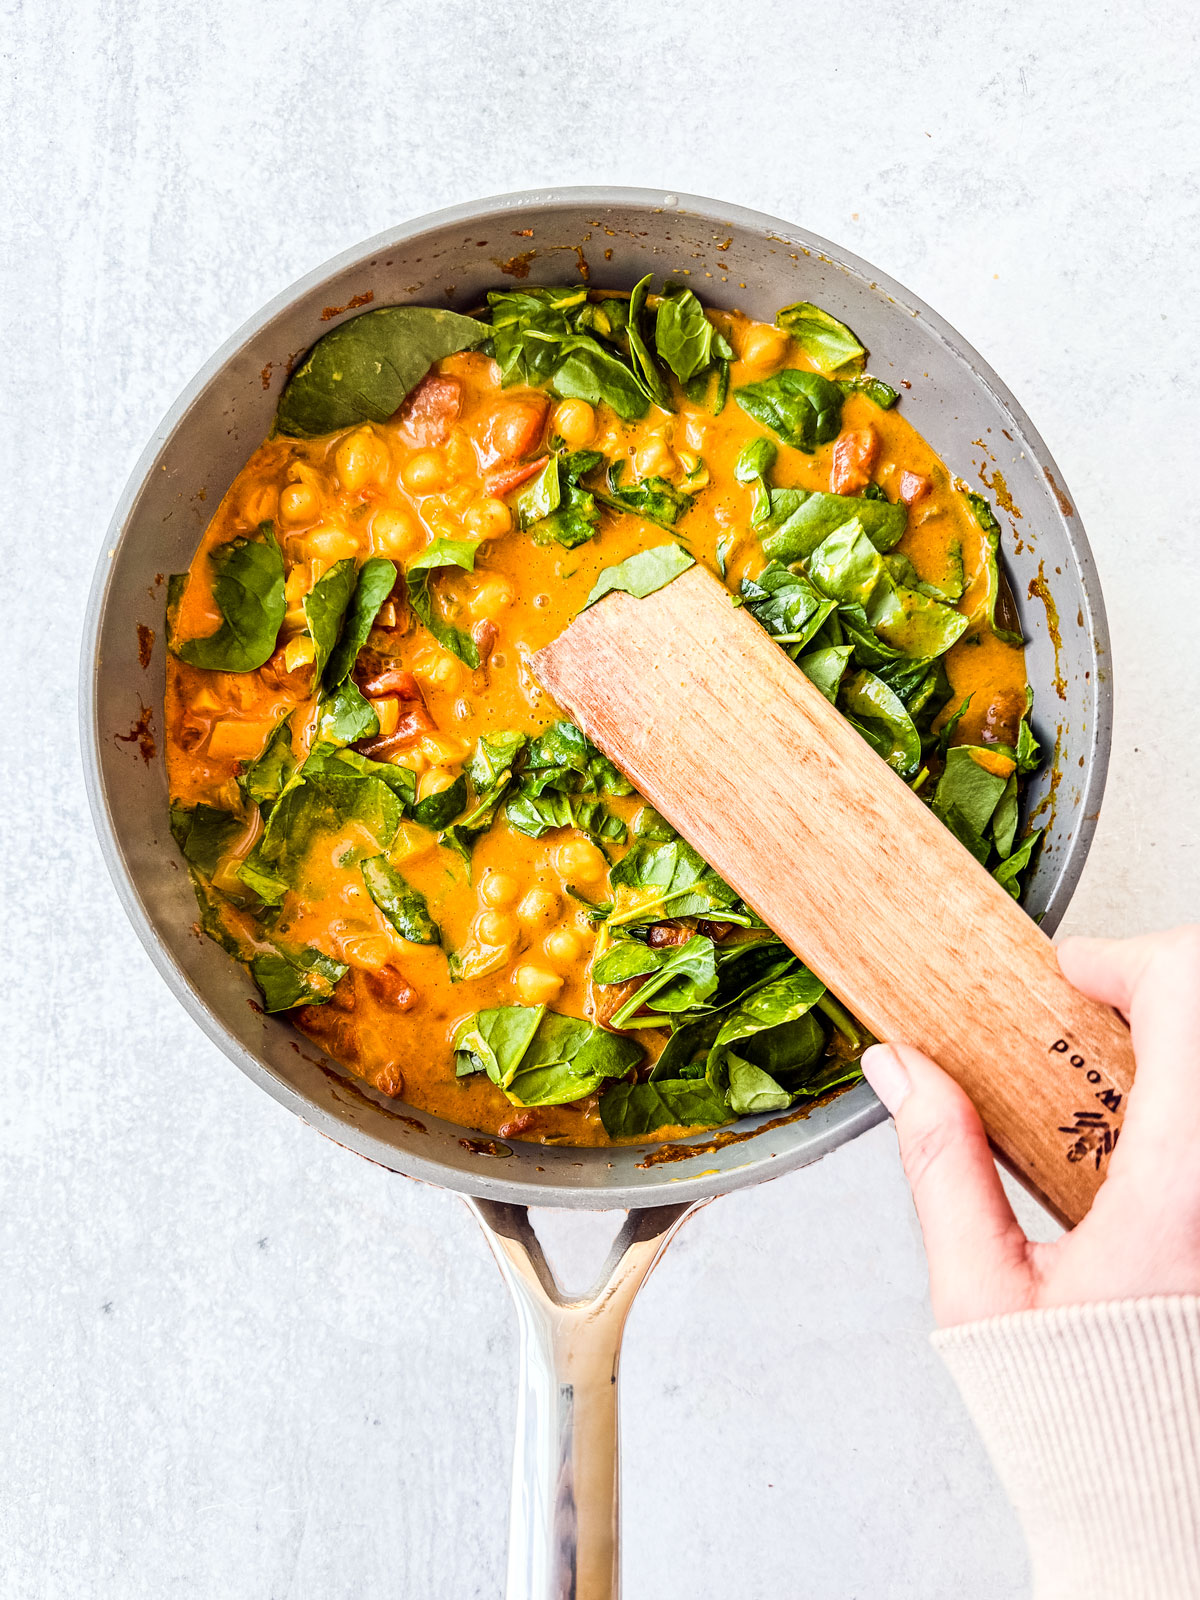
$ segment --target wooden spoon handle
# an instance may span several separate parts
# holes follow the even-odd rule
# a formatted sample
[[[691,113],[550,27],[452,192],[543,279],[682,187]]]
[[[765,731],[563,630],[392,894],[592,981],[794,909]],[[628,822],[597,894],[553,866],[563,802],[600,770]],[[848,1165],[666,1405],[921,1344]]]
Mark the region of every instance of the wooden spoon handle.
[[[653,804],[880,1040],[908,1040],[939,1062],[971,1094],[998,1155],[1059,1219],[1072,1224],[1086,1212],[1106,1170],[1135,1070],[1128,1029],[1114,1011],[1082,996],[1063,979],[1050,940],[869,746],[708,571],[698,565],[645,600],[614,593],[585,612],[532,662],[539,681]]]

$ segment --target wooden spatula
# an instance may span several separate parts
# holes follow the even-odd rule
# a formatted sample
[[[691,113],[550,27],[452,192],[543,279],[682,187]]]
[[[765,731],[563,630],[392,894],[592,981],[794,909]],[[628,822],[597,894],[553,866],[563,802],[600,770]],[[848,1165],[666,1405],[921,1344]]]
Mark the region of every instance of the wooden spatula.
[[[1135,1071],[1128,1030],[1113,1010],[1084,998],[1064,981],[1049,939],[878,756],[707,569],[697,566],[644,600],[612,593],[583,613],[532,661],[538,680],[666,818],[879,1039],[911,1041],[941,1063],[971,1094],[999,1156],[1060,1220],[1072,1224],[1086,1212],[1103,1177]]]

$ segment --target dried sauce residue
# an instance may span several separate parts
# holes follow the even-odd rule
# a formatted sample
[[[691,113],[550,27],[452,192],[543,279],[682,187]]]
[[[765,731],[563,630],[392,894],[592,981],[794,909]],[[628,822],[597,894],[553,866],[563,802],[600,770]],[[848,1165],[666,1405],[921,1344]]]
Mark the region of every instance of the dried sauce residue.
[[[458,1142],[460,1146],[473,1154],[489,1155],[495,1157],[509,1157],[514,1153],[510,1147],[494,1140],[460,1138]]]
[[[985,469],[981,464],[979,471],[980,479],[992,492],[998,504],[1015,519],[1022,519],[1022,513],[1013,500],[1002,473],[998,470],[994,471],[990,480]]]
[[[260,371],[260,378],[262,389],[267,392],[270,388],[272,374],[274,363],[268,361]]]
[[[1044,475],[1058,505],[1060,510],[1065,518],[1073,518],[1073,509],[1071,504],[1057,482],[1052,472],[1047,468],[1043,468]]]
[[[1041,600],[1046,612],[1048,630],[1053,644],[1055,661],[1054,686],[1059,698],[1065,701],[1067,688],[1061,665],[1062,640],[1059,614],[1044,571],[1044,562],[1039,561],[1038,575],[1029,582],[1027,593],[1030,599],[1037,598]]]
[[[754,1129],[743,1131],[732,1130],[715,1134],[709,1139],[690,1145],[665,1143],[653,1148],[638,1165],[640,1169],[647,1169],[658,1165],[712,1153],[729,1146],[745,1142],[771,1130],[808,1118],[812,1111],[837,1099],[839,1091],[813,1101],[783,1117],[775,1118]]]
[[[137,626],[138,654],[139,663],[143,670],[149,667],[156,635],[154,630],[140,622]]]
[[[344,306],[327,306],[320,312],[320,320],[329,321],[347,311],[358,309],[374,301],[374,291],[368,291],[354,296]]]
[[[140,713],[138,718],[132,725],[129,734],[113,734],[114,741],[136,743],[144,762],[149,766],[156,756],[156,746],[152,726],[152,709],[139,701]]]
[[[531,248],[523,252],[515,255],[505,261],[498,258],[493,258],[495,264],[501,272],[507,276],[517,279],[523,279],[528,276],[531,262],[535,259],[537,252],[535,248]]]

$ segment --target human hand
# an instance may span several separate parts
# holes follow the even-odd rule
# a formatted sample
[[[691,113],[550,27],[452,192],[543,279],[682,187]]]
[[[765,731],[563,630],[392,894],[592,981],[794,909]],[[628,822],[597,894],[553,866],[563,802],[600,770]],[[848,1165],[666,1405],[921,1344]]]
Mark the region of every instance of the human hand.
[[[964,1091],[930,1059],[909,1045],[874,1045],[863,1055],[863,1072],[894,1118],[903,1162],[925,1239],[934,1314],[941,1327],[1021,1310],[1154,1295],[1200,1294],[1200,925],[1128,940],[1068,939],[1058,948],[1059,963],[1069,982],[1086,995],[1115,1007],[1129,1020],[1138,1071],[1118,1144],[1090,1212],[1073,1230],[1050,1244],[1027,1241],[1004,1192],[978,1114]]]

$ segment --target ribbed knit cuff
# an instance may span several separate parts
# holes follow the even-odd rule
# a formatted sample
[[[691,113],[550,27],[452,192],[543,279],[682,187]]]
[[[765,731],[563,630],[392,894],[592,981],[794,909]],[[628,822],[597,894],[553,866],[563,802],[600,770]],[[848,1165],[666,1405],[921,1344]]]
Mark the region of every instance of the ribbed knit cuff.
[[[1035,1600],[1173,1600],[1200,1596],[1200,1298],[1166,1297],[1027,1312],[949,1328],[932,1337],[955,1380],[1023,1525],[1031,1553]]]

